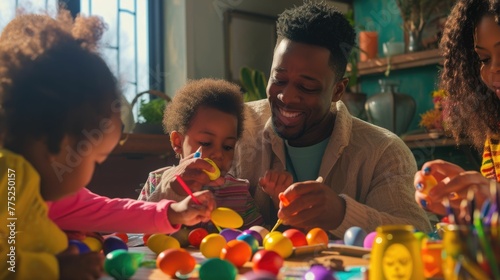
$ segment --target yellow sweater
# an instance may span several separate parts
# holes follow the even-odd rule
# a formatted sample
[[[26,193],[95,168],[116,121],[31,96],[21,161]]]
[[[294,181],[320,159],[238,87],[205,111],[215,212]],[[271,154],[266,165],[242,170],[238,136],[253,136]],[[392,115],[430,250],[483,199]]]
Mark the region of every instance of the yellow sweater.
[[[64,250],[68,244],[67,237],[48,217],[48,208],[40,193],[40,177],[34,168],[21,156],[4,149],[0,149],[0,279],[59,279],[59,267],[55,255]]]

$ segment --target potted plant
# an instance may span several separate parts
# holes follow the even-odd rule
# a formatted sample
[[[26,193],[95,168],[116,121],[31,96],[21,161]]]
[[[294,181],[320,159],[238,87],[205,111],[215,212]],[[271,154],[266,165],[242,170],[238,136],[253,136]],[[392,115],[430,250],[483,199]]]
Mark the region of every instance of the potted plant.
[[[348,63],[345,76],[349,79],[349,82],[341,100],[347,107],[350,113],[354,116],[362,119],[366,119],[366,113],[365,115],[364,105],[367,98],[366,94],[360,92],[359,83],[359,71],[358,66],[360,54],[364,51],[357,46],[353,46],[350,54],[347,58]],[[355,27],[353,12],[354,11],[350,10],[345,14],[346,19],[350,22],[351,26]]]
[[[140,100],[139,105],[138,119],[136,123],[133,131],[134,133],[155,134],[163,134],[164,132],[162,124],[163,116],[166,105],[171,99],[167,95],[162,92],[155,90],[149,90],[138,93],[130,105],[133,107],[139,99],[139,97],[146,93],[158,97],[146,101],[143,99]]]
[[[400,11],[403,22],[403,28],[408,36],[407,49],[408,52],[414,52],[423,49],[422,42],[422,33],[427,23],[428,23],[432,16],[442,13],[446,14],[449,9],[456,0],[443,0],[439,1],[433,0],[396,0],[396,3]]]
[[[267,85],[267,81],[263,72],[259,70],[253,69],[245,66],[240,69],[240,79],[242,86],[245,91],[244,96],[244,100],[245,102],[263,99],[267,97],[266,90]]]

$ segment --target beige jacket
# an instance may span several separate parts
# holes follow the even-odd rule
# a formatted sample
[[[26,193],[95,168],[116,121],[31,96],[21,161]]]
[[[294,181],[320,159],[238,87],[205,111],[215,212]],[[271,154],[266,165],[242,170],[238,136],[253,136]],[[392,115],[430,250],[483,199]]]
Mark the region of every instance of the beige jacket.
[[[353,226],[358,226],[369,232],[374,231],[377,226],[388,224],[412,224],[416,229],[426,232],[431,232],[431,225],[425,212],[414,200],[413,178],[417,170],[415,160],[410,150],[399,137],[387,130],[352,117],[342,102],[332,103],[332,110],[336,115],[335,126],[323,157],[319,173],[324,179],[323,183],[329,186],[346,201],[346,213],[344,219],[338,228],[330,232],[338,237],[342,237],[347,229]],[[242,139],[238,142],[232,172],[236,177],[249,179],[251,186],[251,191],[267,224],[273,224],[277,217],[270,217],[271,200],[257,185],[259,178],[269,169],[285,170],[284,144],[282,139],[274,133],[271,125],[269,105],[267,99],[247,103],[245,111],[245,125]]]

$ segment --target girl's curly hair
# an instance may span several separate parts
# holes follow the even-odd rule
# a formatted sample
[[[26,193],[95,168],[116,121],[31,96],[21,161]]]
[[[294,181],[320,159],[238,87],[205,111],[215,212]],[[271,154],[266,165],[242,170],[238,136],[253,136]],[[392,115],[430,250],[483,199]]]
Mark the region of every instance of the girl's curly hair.
[[[499,25],[500,5],[499,0],[459,0],[453,8],[446,23],[440,45],[444,58],[444,67],[441,73],[441,88],[448,92],[449,96],[444,104],[444,118],[447,126],[458,141],[463,140],[471,141],[478,150],[482,150],[484,142],[488,133],[498,133],[500,118],[500,102],[498,98],[482,81],[480,77],[481,62],[474,50],[474,35],[477,24],[485,15],[492,15]]]
[[[83,131],[99,127],[103,118],[108,118],[114,112],[119,112],[119,100],[120,92],[115,78],[102,58],[96,53],[98,41],[106,27],[100,18],[78,16],[75,21],[67,10],[61,9],[56,19],[44,14],[26,14],[16,16],[5,28],[0,36],[0,111],[3,124],[1,133],[4,137],[4,146],[15,152],[20,152],[30,139],[46,139],[47,146],[52,153],[59,152],[61,140],[66,135],[70,135],[78,139],[84,138]]]
[[[244,107],[243,96],[238,85],[224,80],[205,78],[203,79],[189,81],[186,85],[179,89],[172,100],[165,109],[163,124],[167,132],[176,131],[184,133],[190,128],[191,122],[200,107],[206,107],[215,109],[234,116],[237,118],[237,138],[241,136],[243,130],[244,112]]]

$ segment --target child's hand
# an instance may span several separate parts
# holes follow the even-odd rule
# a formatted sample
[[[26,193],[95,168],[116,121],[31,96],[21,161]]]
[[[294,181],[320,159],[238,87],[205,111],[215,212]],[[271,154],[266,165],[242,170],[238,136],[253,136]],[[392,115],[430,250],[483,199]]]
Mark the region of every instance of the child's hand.
[[[60,275],[60,279],[98,279],[101,277],[103,270],[104,257],[103,254],[96,252],[92,252],[81,254],[76,246],[69,246],[67,249],[56,256],[58,260],[59,266]]]
[[[206,190],[204,191],[196,192],[192,194],[202,203],[198,204],[189,196],[179,202],[173,203],[170,206],[167,213],[169,220],[171,224],[182,224],[190,226],[197,224],[201,222],[208,222],[210,219],[210,215],[214,208],[215,210],[216,204],[213,195],[210,191]]]
[[[186,183],[193,192],[200,191],[203,186],[219,186],[224,184],[225,180],[222,176],[213,181],[211,181],[209,177],[203,170],[206,170],[210,172],[214,172],[214,167],[209,163],[203,159],[199,158],[193,158],[193,154],[180,161],[179,165],[174,168],[173,172],[181,177]],[[170,183],[171,186],[176,193],[180,195],[186,195],[185,191],[182,188],[179,183],[175,180],[175,176]]]
[[[289,172],[285,171],[271,170],[267,170],[263,178],[262,176],[259,180],[259,184],[263,191],[271,197],[276,207],[279,205],[279,199],[278,197],[279,193],[284,192],[293,182],[293,176]]]

